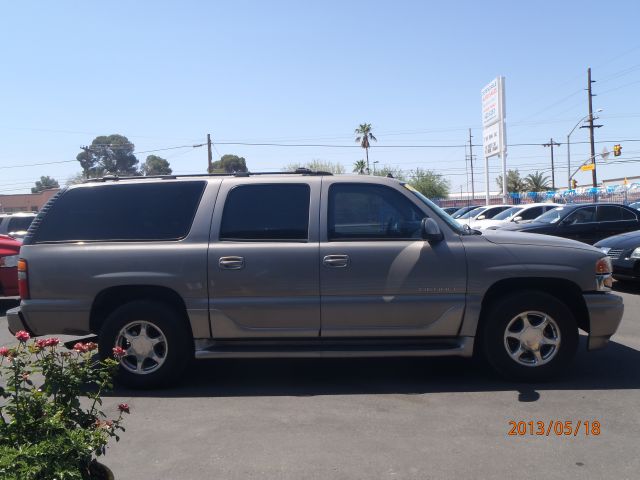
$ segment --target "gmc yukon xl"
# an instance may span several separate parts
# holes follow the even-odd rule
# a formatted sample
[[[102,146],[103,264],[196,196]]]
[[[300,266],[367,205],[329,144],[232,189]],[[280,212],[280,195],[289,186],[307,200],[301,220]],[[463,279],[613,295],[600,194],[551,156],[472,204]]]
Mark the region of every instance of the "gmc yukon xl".
[[[10,331],[24,329],[34,334],[97,334],[101,356],[109,356],[116,345],[126,350],[120,361],[120,380],[135,387],[151,387],[176,381],[192,358],[339,357],[481,355],[504,377],[539,381],[565,369],[577,350],[579,329],[588,333],[588,349],[603,348],[618,327],[624,309],[621,298],[611,293],[611,261],[602,251],[572,240],[518,232],[476,231],[459,224],[421,194],[397,179],[352,175],[337,176],[302,169],[292,174],[238,174],[120,178],[107,177],[64,189],[45,206],[31,226],[19,254],[18,269],[21,305],[7,313]]]

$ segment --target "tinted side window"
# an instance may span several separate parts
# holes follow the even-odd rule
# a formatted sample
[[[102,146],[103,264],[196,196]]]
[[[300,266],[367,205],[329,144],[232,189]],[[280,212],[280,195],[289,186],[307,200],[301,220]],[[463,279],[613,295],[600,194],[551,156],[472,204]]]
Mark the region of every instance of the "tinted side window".
[[[334,184],[329,189],[328,232],[329,240],[342,240],[371,239],[383,240],[406,239],[416,239],[421,238],[420,228],[422,219],[426,216],[423,212],[402,194],[388,187],[376,185],[354,184]]]
[[[287,241],[285,240],[300,241],[308,240],[309,209],[310,201],[310,187],[305,184],[262,184],[237,186],[230,191],[225,202],[220,233],[220,240]]]
[[[596,207],[584,207],[576,210],[572,213],[568,215],[563,221],[563,223],[568,224],[577,224],[595,222],[595,215]]]
[[[625,220],[637,220],[637,215],[631,211],[626,209],[622,209],[622,219]]]
[[[140,184],[112,184],[70,189],[58,198],[41,218],[32,234],[34,242],[96,241],[176,240],[186,236],[189,231],[205,185],[203,181]]]
[[[622,208],[615,206],[597,206],[597,221],[601,222],[610,221],[622,221]]]
[[[35,217],[28,216],[24,217],[11,217],[8,223],[7,231],[10,232],[26,231]]]
[[[542,207],[535,207],[527,210],[526,210],[517,216],[519,216],[524,220],[531,220],[538,217],[539,216],[543,213],[543,211]]]
[[[482,213],[483,216],[484,214],[485,219],[490,219],[507,209],[511,207],[507,206],[503,206],[501,207],[494,207],[489,209]]]

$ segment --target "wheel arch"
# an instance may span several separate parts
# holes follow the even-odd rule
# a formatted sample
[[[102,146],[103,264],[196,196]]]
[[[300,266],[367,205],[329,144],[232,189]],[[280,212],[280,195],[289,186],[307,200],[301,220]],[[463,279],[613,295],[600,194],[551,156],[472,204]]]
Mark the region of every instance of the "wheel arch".
[[[177,292],[168,287],[151,285],[123,285],[106,288],[97,294],[92,305],[90,315],[90,329],[92,333],[98,334],[103,326],[105,320],[110,313],[120,306],[133,301],[142,300],[153,301],[167,305],[175,309],[180,315],[184,322],[185,326],[191,335],[193,334],[185,302]]]

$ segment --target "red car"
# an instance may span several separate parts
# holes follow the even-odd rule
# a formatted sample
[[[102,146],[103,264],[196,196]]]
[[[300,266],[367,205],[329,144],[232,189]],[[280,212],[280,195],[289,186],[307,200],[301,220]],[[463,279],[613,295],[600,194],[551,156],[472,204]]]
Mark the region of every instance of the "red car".
[[[4,235],[0,235],[0,297],[11,296],[18,296],[18,287],[17,264],[21,242],[11,237]]]

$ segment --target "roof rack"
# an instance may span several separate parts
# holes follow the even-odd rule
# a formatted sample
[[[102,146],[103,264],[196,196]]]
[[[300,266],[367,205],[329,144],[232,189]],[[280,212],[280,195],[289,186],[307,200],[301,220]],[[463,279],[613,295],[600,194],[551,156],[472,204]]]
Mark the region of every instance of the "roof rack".
[[[307,168],[299,168],[294,171],[272,172],[245,172],[223,173],[190,174],[172,175],[159,175],[137,176],[126,176],[108,175],[98,178],[87,179],[82,183],[99,183],[113,181],[141,179],[161,179],[165,180],[189,177],[215,177],[220,176],[225,177],[247,177],[259,175],[299,175],[322,176],[329,176],[334,175],[330,172],[324,171],[314,171]]]

